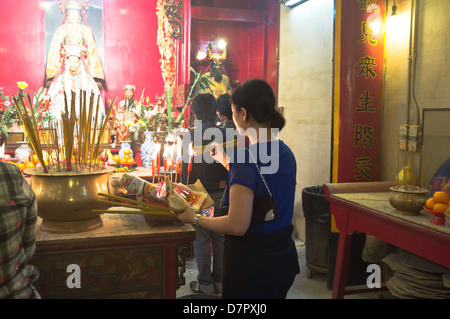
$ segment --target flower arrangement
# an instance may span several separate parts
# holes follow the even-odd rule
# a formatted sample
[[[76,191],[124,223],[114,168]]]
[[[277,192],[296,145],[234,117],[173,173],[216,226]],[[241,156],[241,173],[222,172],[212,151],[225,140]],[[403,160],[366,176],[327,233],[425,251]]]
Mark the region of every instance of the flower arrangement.
[[[16,96],[12,95],[11,100],[9,96],[4,95],[3,88],[0,88],[0,135],[8,138],[8,131],[11,126],[19,120],[19,116],[17,111],[13,104],[12,98],[13,99],[17,97],[18,101],[21,96],[23,98],[29,95],[23,91],[28,87],[28,83],[24,81],[17,82],[17,86],[19,90]],[[36,120],[39,128],[44,128],[43,124],[50,119],[48,112],[49,107],[50,103],[50,98],[46,95],[41,93],[44,93],[44,89],[40,88],[37,94],[35,92],[34,96],[35,98],[33,104],[33,113]],[[42,96],[42,100],[40,97]]]
[[[141,100],[140,105],[140,113],[138,114],[136,113],[138,118],[138,122],[141,127],[145,128],[145,130],[151,131],[164,130],[164,122],[165,114],[159,108],[157,104],[151,104],[149,97],[147,97],[144,104]]]
[[[168,125],[167,116],[165,110],[158,104],[152,104],[149,97],[145,97],[142,96],[135,108],[131,108],[132,117],[124,121],[121,125],[124,130],[120,136],[122,141],[128,137],[133,141],[138,139],[138,133],[144,131],[142,130],[157,132],[162,132],[167,131]],[[121,124],[119,123],[116,123],[116,127]]]
[[[3,144],[3,140],[7,138],[8,136],[8,131],[11,126],[16,122],[16,112],[13,104],[9,101],[9,97],[4,95],[2,86],[0,87],[0,140],[2,140],[1,145]],[[5,137],[3,139],[1,137]]]

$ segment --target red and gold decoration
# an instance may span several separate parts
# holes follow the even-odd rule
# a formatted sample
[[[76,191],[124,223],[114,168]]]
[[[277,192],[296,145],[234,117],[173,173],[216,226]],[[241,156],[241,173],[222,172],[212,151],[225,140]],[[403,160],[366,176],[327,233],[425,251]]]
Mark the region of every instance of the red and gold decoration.
[[[332,173],[332,182],[336,183],[349,182],[369,182],[378,180],[380,171],[381,123],[382,119],[384,66],[384,38],[385,0],[367,1],[354,1],[336,0],[335,48],[334,59],[335,63],[334,82],[334,98]],[[332,231],[337,231],[333,216],[332,225]]]
[[[170,22],[169,18],[166,13],[166,9],[168,6],[164,0],[157,0],[156,12],[158,20],[157,43],[161,57],[160,59],[162,76],[165,84],[165,89],[172,88],[175,82],[176,73],[175,64],[176,57],[175,56],[176,52],[175,47],[175,41],[172,35],[174,33],[173,26]]]
[[[336,0],[335,66],[334,91],[334,118],[332,172],[332,182],[364,182],[375,181],[379,180],[381,129],[383,94],[384,34],[385,0],[371,1],[350,1]]]

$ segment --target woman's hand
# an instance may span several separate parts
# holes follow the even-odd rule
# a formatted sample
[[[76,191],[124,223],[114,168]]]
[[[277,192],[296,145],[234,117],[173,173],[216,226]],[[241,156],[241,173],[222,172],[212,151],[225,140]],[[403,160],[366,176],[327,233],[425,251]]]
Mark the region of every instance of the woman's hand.
[[[196,213],[194,209],[192,208],[191,204],[188,204],[186,207],[185,211],[182,213],[177,215],[178,218],[181,222],[186,223],[190,223],[194,222],[194,220]]]
[[[227,170],[229,166],[230,159],[226,154],[223,148],[223,145],[216,143],[218,142],[214,142],[210,145],[214,146],[210,152],[211,157],[220,162]]]

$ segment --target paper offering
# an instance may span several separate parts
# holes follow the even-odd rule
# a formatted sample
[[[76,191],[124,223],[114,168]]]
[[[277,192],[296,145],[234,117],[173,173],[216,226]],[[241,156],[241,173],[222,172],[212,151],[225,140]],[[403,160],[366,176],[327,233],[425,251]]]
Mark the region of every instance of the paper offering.
[[[214,202],[199,180],[194,185],[184,185],[180,183],[173,183],[168,176],[158,184],[153,184],[133,175],[125,173],[121,179],[120,184],[128,193],[126,194],[135,195],[139,201],[146,200],[157,201],[166,203],[171,211],[178,213],[183,212],[188,204],[190,204],[196,212],[207,211],[209,212],[208,208],[213,206]]]

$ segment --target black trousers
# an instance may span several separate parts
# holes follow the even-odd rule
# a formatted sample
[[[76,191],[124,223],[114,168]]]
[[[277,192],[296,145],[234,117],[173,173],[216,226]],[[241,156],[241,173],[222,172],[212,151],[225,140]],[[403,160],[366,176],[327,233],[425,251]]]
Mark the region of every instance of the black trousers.
[[[268,234],[247,234],[241,237],[228,235],[225,236],[224,261],[224,271],[222,299],[284,299],[294,281],[295,277],[300,271],[298,263],[298,256],[292,236],[293,226],[290,225],[282,229]]]

